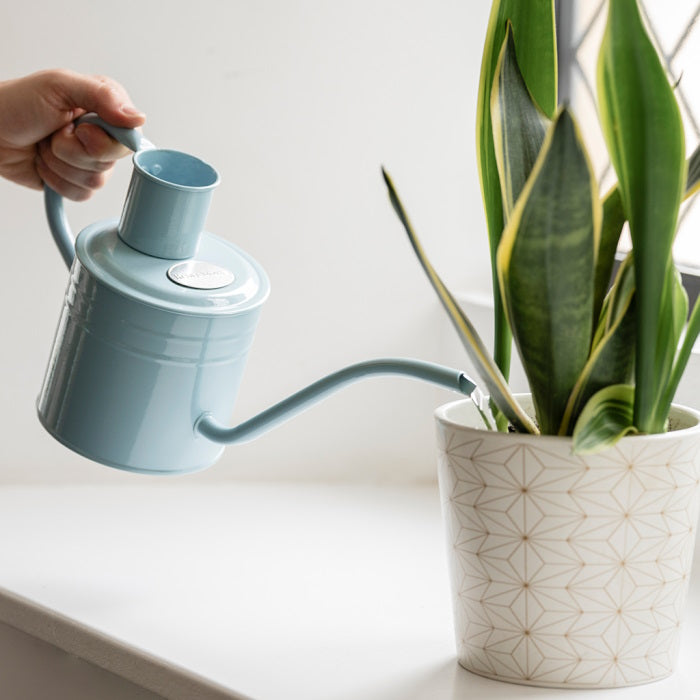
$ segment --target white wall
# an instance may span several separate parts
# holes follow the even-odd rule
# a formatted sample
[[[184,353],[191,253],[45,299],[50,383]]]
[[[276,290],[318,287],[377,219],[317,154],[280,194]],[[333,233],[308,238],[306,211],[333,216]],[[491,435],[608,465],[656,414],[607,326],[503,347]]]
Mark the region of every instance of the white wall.
[[[475,105],[481,49],[490,4],[481,0],[354,0],[350,2],[311,0],[124,0],[118,3],[75,0],[65,3],[16,3],[3,14],[3,40],[0,44],[0,80],[51,66],[108,74],[121,81],[148,116],[145,134],[160,146],[180,148],[210,161],[222,174],[207,228],[245,248],[265,266],[273,282],[233,419],[242,419],[329,371],[357,360],[395,354],[439,361],[452,353],[441,348],[444,327],[441,312],[388,203],[379,168],[387,165],[437,268],[453,288],[489,289],[488,257],[474,153]],[[34,406],[68,277],[45,227],[40,194],[1,182],[0,215],[4,248],[1,419],[0,481],[125,481],[139,478],[90,464],[52,441],[38,426]],[[351,388],[254,443],[229,449],[220,463],[191,480],[241,477],[290,478],[431,479],[434,471],[432,409],[451,395],[401,379],[376,379]],[[125,160],[106,189],[88,203],[68,207],[75,228],[119,213],[131,166]]]

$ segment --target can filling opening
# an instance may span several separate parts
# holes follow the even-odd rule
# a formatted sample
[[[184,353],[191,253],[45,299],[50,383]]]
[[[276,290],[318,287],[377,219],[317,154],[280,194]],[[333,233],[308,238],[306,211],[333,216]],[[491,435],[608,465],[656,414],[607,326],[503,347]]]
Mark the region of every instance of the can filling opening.
[[[134,157],[134,164],[142,172],[159,182],[182,188],[208,189],[218,185],[219,175],[213,167],[198,158],[182,152],[171,150],[154,149],[137,153]]]

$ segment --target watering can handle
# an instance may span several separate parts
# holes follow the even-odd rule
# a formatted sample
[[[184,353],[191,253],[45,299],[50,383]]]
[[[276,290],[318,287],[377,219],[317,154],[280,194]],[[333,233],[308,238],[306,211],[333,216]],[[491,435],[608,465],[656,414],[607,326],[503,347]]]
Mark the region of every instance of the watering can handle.
[[[64,261],[69,269],[72,264],[75,254],[75,240],[65,214],[62,196],[57,193],[45,184],[44,189],[44,197],[45,209],[51,233]],[[76,126],[83,123],[93,124],[99,126],[113,138],[134,152],[154,148],[154,145],[137,130],[114,126],[104,121],[96,113],[88,113],[78,118],[75,122]]]

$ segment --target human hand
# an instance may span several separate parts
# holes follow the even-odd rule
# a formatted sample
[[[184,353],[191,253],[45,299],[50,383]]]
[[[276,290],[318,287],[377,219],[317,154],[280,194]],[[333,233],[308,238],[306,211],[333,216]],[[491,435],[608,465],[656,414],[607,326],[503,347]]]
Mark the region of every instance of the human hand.
[[[95,112],[108,123],[121,127],[134,128],[144,124],[145,116],[134,107],[124,88],[108,77],[88,76],[65,70],[46,70],[18,79],[0,82],[0,175],[16,183],[40,190],[44,183],[65,197],[78,201],[86,199],[105,182],[116,160],[130,152],[98,127],[90,124],[74,125],[74,120],[86,112]]]

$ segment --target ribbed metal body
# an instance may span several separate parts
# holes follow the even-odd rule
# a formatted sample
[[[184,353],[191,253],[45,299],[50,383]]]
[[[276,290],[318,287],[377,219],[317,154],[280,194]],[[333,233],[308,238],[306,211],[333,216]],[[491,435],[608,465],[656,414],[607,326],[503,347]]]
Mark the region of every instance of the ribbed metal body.
[[[237,269],[237,282],[255,294],[218,296],[214,292],[186,290],[194,301],[188,313],[178,298],[155,298],[172,287],[176,295],[181,293],[166,277],[168,261],[148,258],[157,285],[132,290],[100,273],[109,266],[91,270],[85,265],[95,265],[86,236],[96,240],[95,248],[103,251],[112,245],[118,258],[127,258],[131,253],[112,231],[113,227],[96,225],[81,233],[60,320],[38,404],[39,419],[48,431],[63,444],[91,459],[114,467],[141,472],[177,473],[194,471],[211,465],[221,453],[222,446],[195,434],[193,427],[198,416],[207,411],[225,423],[229,420],[268,284],[263,272],[248,258],[228,244],[212,239],[214,246],[226,246],[230,266]],[[240,264],[245,266],[247,278],[240,271]]]

